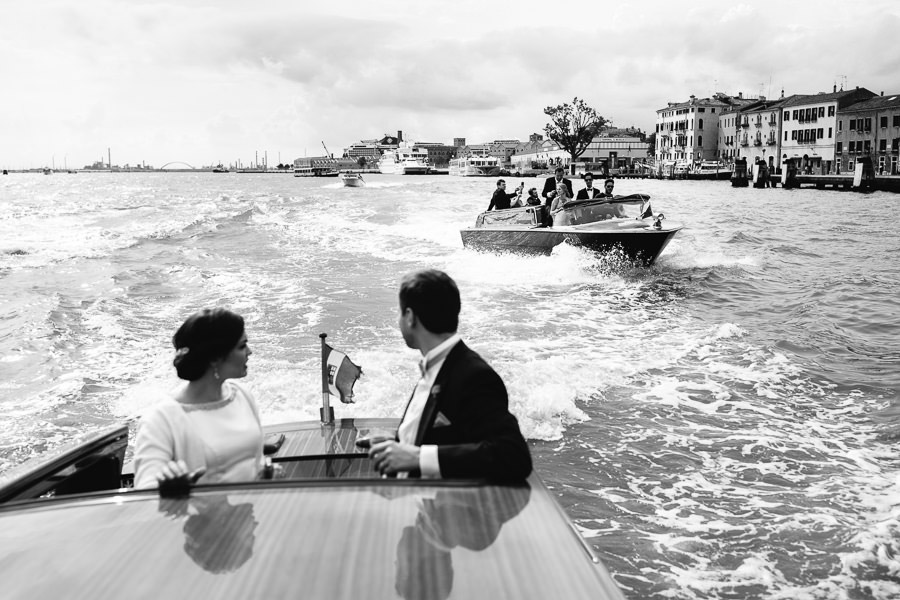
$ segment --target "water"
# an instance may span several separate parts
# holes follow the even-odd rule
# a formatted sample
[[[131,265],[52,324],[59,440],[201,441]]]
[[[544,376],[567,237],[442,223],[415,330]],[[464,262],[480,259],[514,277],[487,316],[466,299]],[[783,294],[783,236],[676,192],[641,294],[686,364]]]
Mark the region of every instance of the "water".
[[[414,382],[416,353],[404,347],[397,328],[396,288],[402,273],[431,266],[448,271],[462,288],[461,335],[493,364],[509,386],[512,408],[532,445],[538,470],[630,598],[890,598],[900,596],[900,310],[897,306],[900,242],[892,212],[897,196],[829,191],[732,189],[727,182],[618,181],[616,193],[650,193],[655,210],[687,224],[651,269],[638,269],[567,246],[538,259],[464,251],[457,233],[488,205],[494,180],[370,175],[364,189],[342,188],[338,180],[269,175],[205,174],[13,174],[0,181],[0,472],[71,439],[78,432],[125,420],[133,426],[141,411],[179,385],[171,366],[171,335],[187,315],[205,306],[224,305],[244,315],[253,353],[247,383],[259,400],[265,423],[317,418],[320,399],[319,332],[363,366],[355,407],[336,406],[337,416],[399,416]]]

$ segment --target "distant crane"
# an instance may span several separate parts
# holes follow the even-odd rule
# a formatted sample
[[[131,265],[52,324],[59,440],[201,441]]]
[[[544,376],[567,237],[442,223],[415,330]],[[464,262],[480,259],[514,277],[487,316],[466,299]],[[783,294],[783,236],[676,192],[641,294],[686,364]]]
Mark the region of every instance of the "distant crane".
[[[331,155],[327,148],[323,140],[322,142],[323,148],[324,148],[326,153],[326,157],[331,157]]]

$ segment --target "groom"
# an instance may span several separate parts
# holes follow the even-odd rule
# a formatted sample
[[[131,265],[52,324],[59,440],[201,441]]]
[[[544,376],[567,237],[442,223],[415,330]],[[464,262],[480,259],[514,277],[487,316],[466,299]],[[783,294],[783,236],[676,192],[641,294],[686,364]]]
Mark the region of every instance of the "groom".
[[[369,453],[377,470],[384,475],[407,474],[412,477],[453,478],[482,478],[497,481],[522,481],[532,472],[532,461],[528,446],[520,431],[516,418],[509,412],[507,391],[500,377],[482,358],[463,343],[457,331],[460,308],[460,294],[455,282],[446,273],[431,269],[412,273],[402,279],[399,294],[399,327],[407,346],[421,351],[420,377],[399,427],[397,439],[374,444]]]

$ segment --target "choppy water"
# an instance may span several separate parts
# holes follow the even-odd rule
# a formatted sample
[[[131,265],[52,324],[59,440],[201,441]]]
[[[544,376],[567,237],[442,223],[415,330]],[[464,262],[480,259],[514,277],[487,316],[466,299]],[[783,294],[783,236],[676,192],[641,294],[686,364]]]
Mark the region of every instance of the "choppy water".
[[[245,316],[253,352],[247,384],[256,392],[266,422],[316,418],[320,400],[318,333],[323,332],[365,369],[354,408],[335,407],[340,416],[398,416],[414,382],[416,353],[404,347],[396,327],[396,288],[400,275],[423,266],[445,269],[457,280],[463,293],[462,335],[505,377],[512,405],[535,452],[537,468],[631,598],[900,598],[900,331],[897,196],[829,191],[732,189],[727,182],[618,181],[617,193],[649,192],[655,209],[687,224],[651,269],[633,269],[567,246],[542,259],[479,254],[462,249],[457,231],[488,205],[494,180],[371,175],[365,189],[345,189],[335,180],[269,175],[207,174],[14,174],[0,180],[0,471],[70,439],[76,432],[123,420],[131,421],[178,383],[171,366],[170,336],[188,314],[205,306],[225,305]]]

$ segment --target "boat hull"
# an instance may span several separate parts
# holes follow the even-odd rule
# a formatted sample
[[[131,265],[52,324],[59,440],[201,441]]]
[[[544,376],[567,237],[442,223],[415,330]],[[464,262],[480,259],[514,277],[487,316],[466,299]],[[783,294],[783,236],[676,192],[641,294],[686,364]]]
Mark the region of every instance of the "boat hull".
[[[461,230],[461,236],[464,247],[479,250],[519,253],[531,255],[549,255],[556,246],[566,243],[599,252],[621,251],[630,259],[650,266],[681,228],[681,224],[668,224],[660,229],[651,227],[627,229],[610,227],[602,229],[578,227],[512,227],[482,228],[474,227]]]
[[[365,181],[361,177],[354,175],[342,175],[341,177],[344,187],[365,187]]]

